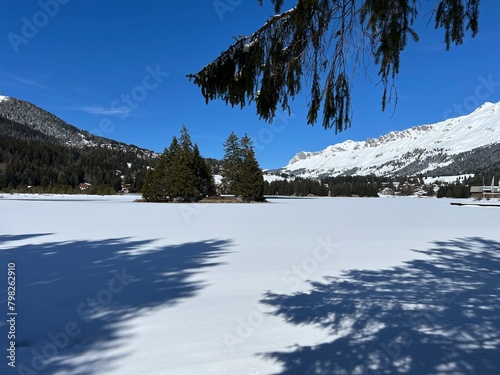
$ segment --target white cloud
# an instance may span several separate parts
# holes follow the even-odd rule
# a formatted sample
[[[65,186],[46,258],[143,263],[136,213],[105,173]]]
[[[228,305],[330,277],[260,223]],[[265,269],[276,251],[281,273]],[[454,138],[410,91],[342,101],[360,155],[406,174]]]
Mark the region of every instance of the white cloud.
[[[90,114],[96,115],[109,116],[126,117],[130,115],[131,109],[127,107],[121,106],[123,107],[113,108],[107,108],[99,106],[91,106],[89,107],[83,107],[84,111]]]

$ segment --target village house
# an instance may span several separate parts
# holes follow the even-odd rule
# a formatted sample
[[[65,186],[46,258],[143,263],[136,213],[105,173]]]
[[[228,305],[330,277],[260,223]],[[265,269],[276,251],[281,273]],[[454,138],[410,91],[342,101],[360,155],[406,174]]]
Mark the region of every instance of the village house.
[[[471,186],[470,189],[470,197],[474,199],[488,199],[499,198],[500,200],[500,186],[495,186],[491,185],[493,186]]]
[[[85,183],[80,183],[79,185],[79,189],[82,191],[89,189],[92,187],[92,184],[84,182]]]

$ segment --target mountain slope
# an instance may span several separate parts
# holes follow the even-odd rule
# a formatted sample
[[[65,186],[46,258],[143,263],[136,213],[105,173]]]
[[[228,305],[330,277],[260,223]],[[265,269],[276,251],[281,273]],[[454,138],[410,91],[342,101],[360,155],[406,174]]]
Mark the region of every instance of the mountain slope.
[[[500,148],[500,103],[485,103],[469,115],[447,120],[431,125],[423,125],[396,132],[391,132],[381,137],[360,142],[348,141],[330,146],[320,152],[301,152],[295,155],[281,171],[306,177],[316,177],[346,175],[373,175],[384,176],[409,175],[420,173],[429,174],[449,168],[459,170],[473,168],[481,168],[492,161],[487,159],[490,154],[497,153]],[[478,154],[486,158],[483,163]]]
[[[138,157],[145,158],[157,156],[154,152],[134,146],[97,136],[68,124],[53,114],[29,102],[4,96],[0,96],[0,117],[15,123],[21,125],[25,128],[13,127],[8,128],[5,126],[0,127],[0,135],[9,135],[19,138],[23,138],[26,133],[31,133],[27,129],[44,134],[54,143],[78,148],[87,147],[98,147],[136,153]]]
[[[99,194],[105,191],[116,191],[121,189],[129,191],[140,191],[147,168],[155,165],[157,153],[94,135],[68,124],[52,114],[28,102],[12,98],[0,97],[0,189],[5,191],[68,192],[79,192],[80,184],[89,183],[96,187],[94,192]]]

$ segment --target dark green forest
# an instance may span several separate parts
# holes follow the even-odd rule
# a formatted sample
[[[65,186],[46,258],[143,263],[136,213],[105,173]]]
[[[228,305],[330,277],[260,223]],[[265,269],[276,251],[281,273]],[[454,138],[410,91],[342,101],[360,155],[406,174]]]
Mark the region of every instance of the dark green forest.
[[[147,166],[156,164],[154,159],[146,159],[132,152],[126,152],[97,147],[72,148],[58,143],[42,133],[0,117],[0,125],[2,132],[0,139],[0,191],[9,192],[64,193],[80,193],[79,185],[84,182],[92,184],[92,188],[84,191],[85,193],[102,194],[111,194],[120,191],[123,185],[129,185],[129,192],[139,192],[143,183]]]
[[[297,177],[289,180],[280,180],[268,182],[266,181],[264,190],[266,195],[304,196],[312,195],[313,196],[341,196],[348,197],[352,196],[369,197],[377,197],[383,182],[389,180],[386,178],[379,178],[372,176],[339,176],[337,177],[331,177],[318,180]],[[284,173],[281,177],[288,177]]]

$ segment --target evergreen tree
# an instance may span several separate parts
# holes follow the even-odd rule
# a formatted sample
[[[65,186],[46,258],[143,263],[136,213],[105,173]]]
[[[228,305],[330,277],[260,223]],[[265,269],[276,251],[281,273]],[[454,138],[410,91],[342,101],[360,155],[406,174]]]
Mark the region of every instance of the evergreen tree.
[[[169,182],[167,176],[168,161],[167,160],[167,150],[166,149],[162,155],[159,158],[155,168],[152,174],[152,182],[151,193],[152,201],[159,202],[164,202],[168,201],[169,197]]]
[[[444,185],[441,185],[438,190],[437,193],[437,198],[441,198],[446,197],[446,189]]]
[[[233,131],[224,144],[225,153],[222,164],[223,188],[225,192],[237,195],[242,197],[244,201],[264,201],[264,181],[262,173],[254,153],[252,140],[245,134],[240,140]]]
[[[240,143],[240,147],[242,155],[246,156],[245,153],[250,150],[253,149],[253,142],[251,138],[245,133],[243,137],[241,138]]]
[[[225,153],[222,162],[222,189],[225,194],[237,194],[238,190],[238,185],[239,169],[243,161],[242,152],[239,138],[233,130],[223,145]]]
[[[194,164],[193,147],[191,139],[188,133],[187,128],[183,125],[180,138],[178,143],[176,143],[171,152],[170,159],[170,177],[172,180],[171,192],[173,197],[183,197],[187,198],[192,197],[198,197],[200,193],[197,188],[197,183],[194,168]]]
[[[262,172],[256,159],[253,148],[245,149],[244,157],[240,169],[238,189],[238,193],[246,202],[253,201],[264,201],[264,180]]]
[[[193,150],[193,170],[195,175],[196,181],[196,188],[202,195],[207,196],[215,195],[216,192],[215,187],[215,183],[209,166],[203,158],[202,158],[197,144],[195,144]]]
[[[154,174],[152,169],[148,169],[144,178],[144,181],[142,191],[141,190],[144,200],[149,202],[154,201],[154,191],[153,184]]]
[[[166,178],[168,182],[168,190],[170,198],[186,197],[194,194],[194,177],[189,165],[190,159],[189,154],[186,148],[186,144],[185,139],[182,145],[178,141],[177,137],[174,136],[166,155],[167,164],[166,173]]]
[[[170,184],[168,172],[169,165],[168,161],[169,153],[169,149],[165,148],[164,152],[159,157],[155,168],[148,169],[144,178],[144,183],[141,192],[144,199],[149,202],[166,202],[170,200]]]

